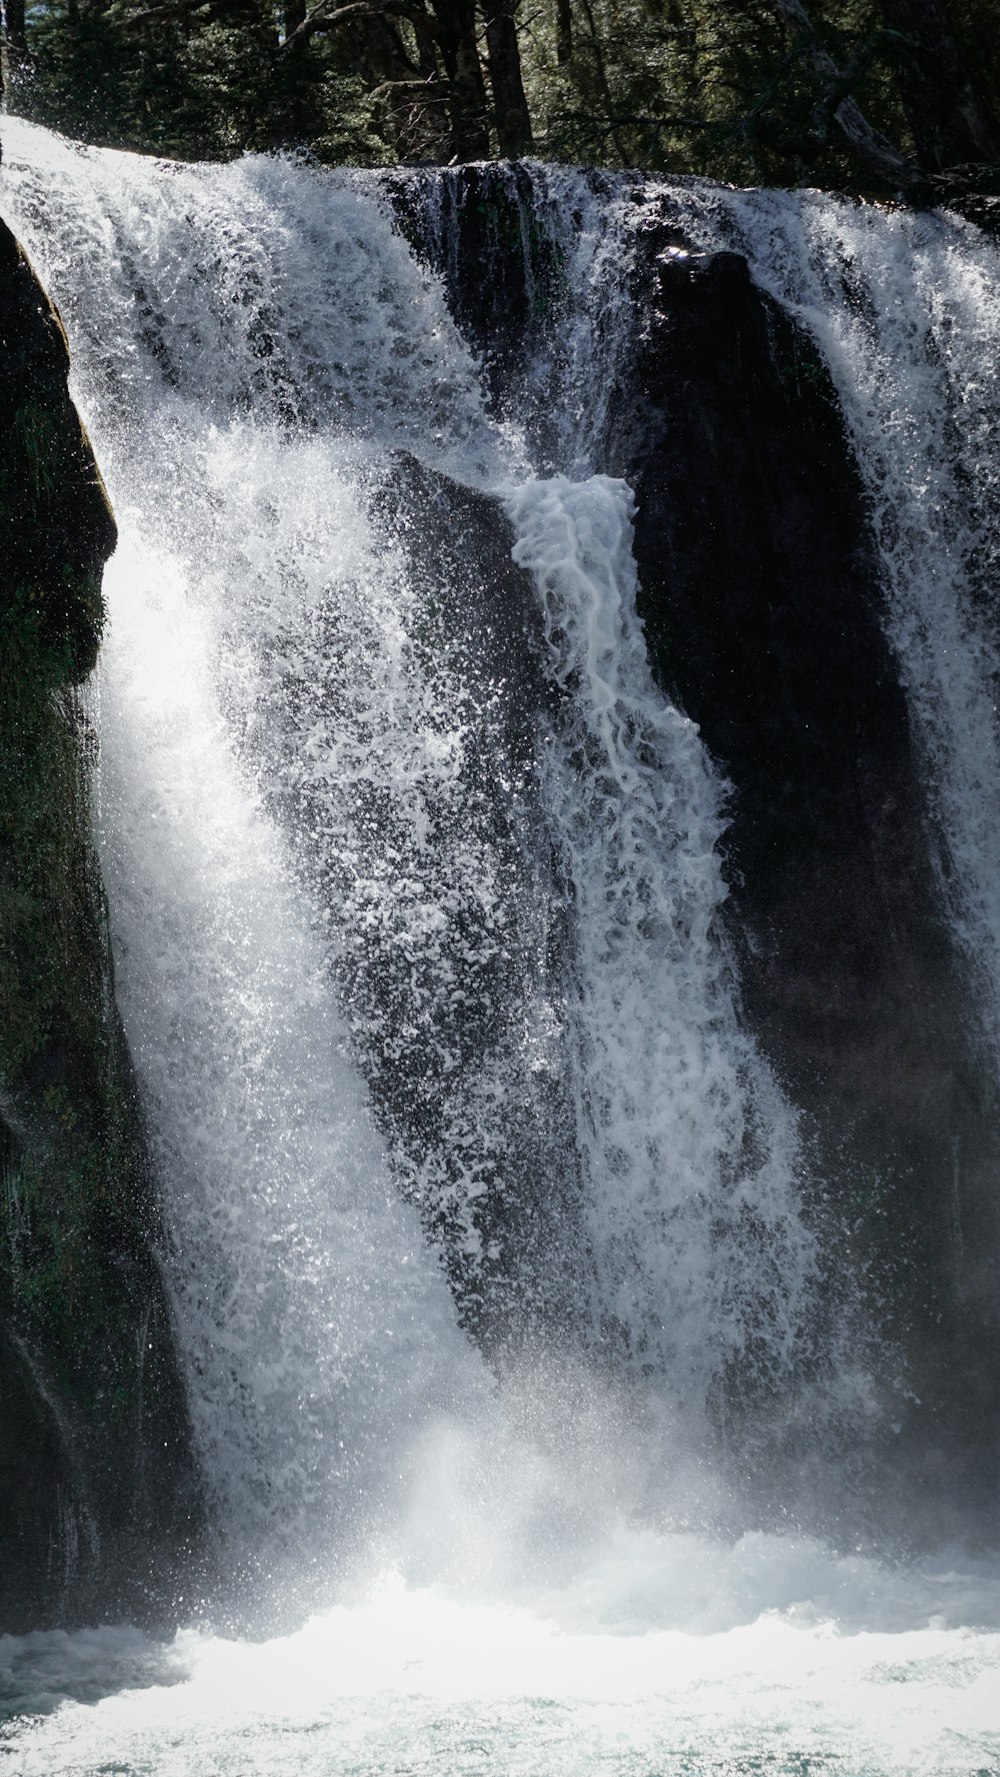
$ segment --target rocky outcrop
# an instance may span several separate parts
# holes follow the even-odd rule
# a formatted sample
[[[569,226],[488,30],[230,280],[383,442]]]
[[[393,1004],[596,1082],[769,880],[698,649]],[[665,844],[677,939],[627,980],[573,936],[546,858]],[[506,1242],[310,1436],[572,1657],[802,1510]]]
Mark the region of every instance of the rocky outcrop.
[[[61,324],[10,232],[0,223],[0,1391],[0,1631],[22,1630],[109,1612],[149,1615],[163,1609],[177,1558],[196,1536],[198,1510],[183,1400],[172,1354],[169,1316],[154,1257],[158,1229],[139,1106],[114,1000],[104,898],[90,837],[90,776],[95,747],[81,687],[95,663],[103,618],[100,573],[116,539],[114,523],[89,444],[67,390],[68,354]]]
[[[804,1110],[817,1183],[817,1213],[833,1214],[843,1271],[861,1279],[888,1339],[885,1381],[906,1350],[904,1383],[887,1418],[901,1428],[889,1452],[907,1482],[908,1511],[940,1529],[949,1505],[991,1511],[1000,1417],[1000,1349],[997,1107],[970,1039],[967,983],[944,922],[931,866],[925,805],[903,692],[883,626],[879,575],[860,486],[827,373],[810,341],[751,282],[746,262],[734,254],[688,255],[667,229],[648,238],[639,310],[644,318],[634,371],[635,430],[629,471],[638,499],[636,547],[648,640],[659,679],[693,717],[732,785],[727,850],[731,930],[738,949],[746,1012],[792,1098]]]

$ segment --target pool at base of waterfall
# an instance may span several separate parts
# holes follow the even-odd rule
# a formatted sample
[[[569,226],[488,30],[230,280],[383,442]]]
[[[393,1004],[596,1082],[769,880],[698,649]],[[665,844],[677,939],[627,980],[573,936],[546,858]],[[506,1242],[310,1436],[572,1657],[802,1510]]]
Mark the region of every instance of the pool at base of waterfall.
[[[695,1536],[622,1532],[583,1570],[550,1588],[491,1598],[488,1586],[420,1587],[393,1570],[281,1637],[240,1640],[196,1626],[163,1641],[125,1625],[0,1638],[0,1768],[27,1777],[365,1777],[435,1772],[435,1777],[627,1777],[802,1777],[829,1772],[843,1777],[991,1777],[1000,1770],[1000,1584],[994,1570],[952,1558],[896,1571],[860,1556],[835,1558],[807,1539],[748,1534],[726,1549]]]

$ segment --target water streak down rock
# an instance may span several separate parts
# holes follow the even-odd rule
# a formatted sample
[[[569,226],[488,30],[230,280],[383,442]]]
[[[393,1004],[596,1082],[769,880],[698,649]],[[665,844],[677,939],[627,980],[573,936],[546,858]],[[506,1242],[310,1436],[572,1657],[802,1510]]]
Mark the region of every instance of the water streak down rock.
[[[638,498],[636,550],[648,640],[659,677],[693,717],[733,785],[727,846],[731,912],[748,1016],[810,1126],[817,1167],[851,1236],[843,1265],[866,1277],[875,1315],[908,1352],[910,1398],[900,1401],[890,1459],[908,1481],[908,1509],[939,1527],[949,1497],[959,1520],[971,1506],[990,1520],[1000,1419],[1000,1329],[997,1312],[996,1102],[970,1035],[968,985],[946,925],[931,866],[926,805],[903,690],[885,632],[878,564],[858,478],[828,375],[815,347],[752,281],[737,253],[687,254],[667,227],[647,238],[639,301],[643,324],[635,373],[638,420],[632,472]]]

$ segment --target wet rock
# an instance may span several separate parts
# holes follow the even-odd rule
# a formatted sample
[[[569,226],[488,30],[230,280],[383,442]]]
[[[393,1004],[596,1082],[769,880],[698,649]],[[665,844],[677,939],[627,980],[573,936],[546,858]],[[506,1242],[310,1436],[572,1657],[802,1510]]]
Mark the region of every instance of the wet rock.
[[[899,1445],[917,1502],[926,1494],[928,1522],[942,1522],[937,1470],[949,1469],[957,1515],[972,1499],[990,1513],[1000,1418],[1000,1325],[997,1284],[997,1106],[970,1038],[967,982],[941,914],[930,854],[924,795],[902,688],[884,630],[878,568],[859,481],[828,375],[813,345],[753,284],[739,255],[685,253],[667,236],[647,244],[634,391],[635,432],[629,472],[637,493],[636,550],[649,646],[660,680],[693,718],[732,786],[727,851],[730,929],[738,951],[746,1013],[794,1102],[803,1108],[824,1215],[832,1206],[843,1230],[842,1263],[865,1281],[871,1307],[906,1360],[914,1399],[898,1401]]]
[[[61,325],[10,232],[0,225],[0,1184],[0,1631],[19,1631],[106,1614],[157,1615],[166,1611],[179,1564],[198,1538],[199,1508],[166,1301],[154,1257],[160,1230],[133,1076],[114,1002],[105,902],[91,839],[90,778],[96,747],[80,685],[95,663],[103,620],[100,573],[115,543],[115,527],[94,457],[67,390],[68,354]]]

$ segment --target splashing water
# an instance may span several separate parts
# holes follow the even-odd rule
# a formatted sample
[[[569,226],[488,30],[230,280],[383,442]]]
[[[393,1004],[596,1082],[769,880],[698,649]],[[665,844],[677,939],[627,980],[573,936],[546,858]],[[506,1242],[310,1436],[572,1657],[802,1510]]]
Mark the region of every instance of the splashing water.
[[[544,1773],[625,1777],[752,1777],[837,1771],[840,1777],[963,1777],[995,1769],[1000,1747],[995,1688],[1000,1635],[946,1627],[950,1606],[966,1612],[976,1593],[976,1576],[932,1572],[901,1583],[860,1560],[835,1563],[809,1544],[747,1538],[721,1560],[693,1542],[619,1547],[556,1599],[498,1604],[408,1588],[391,1574],[365,1599],[337,1606],[284,1640],[236,1642],[189,1629],[164,1646],[127,1629],[0,1640],[0,1694],[36,1718],[31,1736],[6,1741],[25,1777],[75,1777],[107,1770],[254,1777],[294,1771],[316,1776],[381,1770]],[[853,1633],[838,1633],[812,1600],[836,1603]]]
[[[636,578],[631,548],[632,495],[626,484],[598,476],[579,483],[561,478],[527,483],[509,499],[517,533],[515,559],[534,573],[539,587],[551,672],[561,694],[547,756],[544,794],[564,851],[584,966],[575,983],[578,1144],[586,1174],[591,1243],[598,1261],[600,1309],[624,1330],[651,1371],[672,1374],[685,1398],[704,1393],[708,1380],[757,1331],[779,1364],[795,1334],[796,1291],[806,1295],[816,1260],[793,1202],[795,1132],[763,1063],[737,1025],[716,917],[725,894],[716,846],[723,828],[720,788],[693,726],[654,687],[635,605]]]
[[[19,125],[7,150],[21,223],[76,334],[76,375],[124,534],[109,581],[112,624],[104,682],[103,829],[128,1032],[151,1106],[171,1236],[170,1270],[200,1449],[227,1533],[249,1511],[245,1542],[260,1538],[271,1515],[290,1543],[331,1495],[379,1492],[395,1427],[470,1397],[471,1354],[441,1328],[443,1288],[431,1254],[419,1261],[393,1175],[444,1246],[469,1320],[488,1296],[494,1319],[528,1281],[503,1225],[540,1219],[534,1296],[551,1286],[601,1346],[617,1341],[681,1410],[700,1411],[717,1370],[751,1336],[779,1372],[794,1346],[816,1261],[796,1198],[794,1122],[736,1020],[718,931],[720,792],[694,730],[652,686],[635,609],[627,492],[601,479],[528,481],[507,497],[516,560],[537,582],[541,635],[503,665],[538,728],[502,750],[512,698],[475,664],[484,631],[463,635],[449,612],[449,586],[418,574],[396,490],[420,458],[455,521],[446,473],[479,490],[515,487],[527,443],[486,420],[470,360],[435,283],[406,250],[375,184],[255,159],[231,169],[161,169],[130,157],[80,152]],[[537,1138],[513,1165],[511,1106],[538,1129],[553,1106],[560,1148]],[[391,1150],[382,1148],[347,1048],[369,1077]],[[582,399],[581,315],[570,323],[574,406]],[[564,936],[536,912],[552,868]],[[471,1009],[447,1025],[438,1010],[453,994]],[[47,197],[26,166],[40,151]]]

